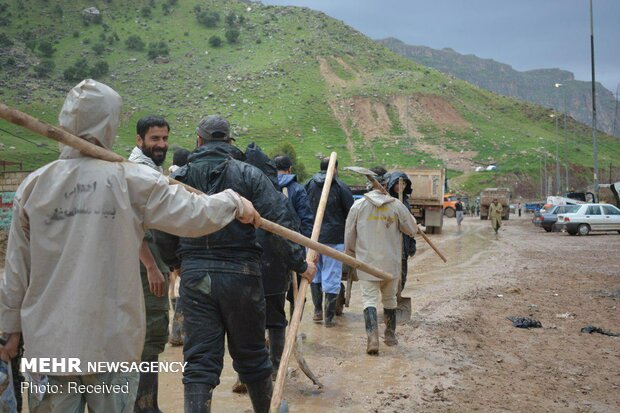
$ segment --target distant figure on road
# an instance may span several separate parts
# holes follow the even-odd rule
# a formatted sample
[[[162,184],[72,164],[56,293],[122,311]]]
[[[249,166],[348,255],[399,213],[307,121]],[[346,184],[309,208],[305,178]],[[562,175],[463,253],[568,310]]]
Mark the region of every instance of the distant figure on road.
[[[517,210],[518,208],[518,216],[521,217],[522,211],[522,207],[521,203],[518,203]]]
[[[457,202],[455,203],[456,219],[458,226],[460,226],[464,218],[464,208],[463,204],[460,199],[461,198],[457,198]]]
[[[501,226],[501,222],[503,213],[503,206],[499,203],[497,198],[494,198],[489,208],[489,216],[491,220],[492,227],[496,234]]]

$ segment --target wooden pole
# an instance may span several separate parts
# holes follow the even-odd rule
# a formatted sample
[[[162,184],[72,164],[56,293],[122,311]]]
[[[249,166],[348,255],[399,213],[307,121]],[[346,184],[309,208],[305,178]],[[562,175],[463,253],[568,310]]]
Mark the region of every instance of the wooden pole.
[[[295,301],[295,308],[292,319],[287,332],[284,350],[282,355],[272,396],[270,409],[272,413],[277,413],[280,407],[284,389],[284,383],[288,366],[288,362],[294,346],[298,331],[300,326],[302,313],[307,289],[309,283],[306,278],[302,278],[298,294]],[[314,223],[311,239],[314,242],[318,241],[325,209],[329,196],[331,185],[335,172],[337,154],[332,151],[330,158],[326,174],[326,179],[322,191]],[[307,254],[306,262],[314,262],[318,256],[316,250],[310,249]]]
[[[48,124],[22,112],[0,103],[0,117],[10,122],[79,150],[83,154],[95,158],[113,162],[130,162],[126,159],[111,151],[93,144],[62,129]],[[329,256],[384,280],[389,280],[393,278],[391,275],[373,266],[366,264],[329,247],[314,241],[296,232],[265,219],[261,218],[258,223],[258,227],[316,251],[321,254]],[[204,194],[200,191],[173,179],[168,178],[169,183],[183,186],[187,191],[199,194]]]

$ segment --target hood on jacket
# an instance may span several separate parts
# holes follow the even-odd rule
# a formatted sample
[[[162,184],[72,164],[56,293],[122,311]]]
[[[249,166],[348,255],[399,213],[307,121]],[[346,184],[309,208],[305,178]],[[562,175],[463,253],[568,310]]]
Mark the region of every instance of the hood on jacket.
[[[373,190],[368,192],[363,195],[365,199],[366,199],[375,206],[378,207],[395,201],[397,199],[389,195],[385,194],[378,190]]]
[[[246,162],[260,169],[269,179],[278,191],[280,188],[277,175],[277,169],[274,162],[261,150],[256,143],[252,142],[247,146],[245,154]]]
[[[122,100],[119,94],[107,85],[91,79],[86,79],[79,83],[68,93],[58,118],[59,126],[71,133],[90,142],[110,150],[114,143],[119,123]],[[75,157],[79,155],[79,151],[61,144],[61,158]]]
[[[388,173],[386,177],[387,183],[387,189],[392,195],[396,194],[397,197],[399,195],[392,191],[393,187],[397,184],[400,178],[402,178],[406,185],[405,187],[404,196],[409,196],[412,192],[412,184],[410,180],[406,174],[402,172],[398,171],[394,171]]]
[[[294,174],[278,174],[278,180],[280,187],[284,187],[288,186],[291,182],[297,181],[297,176]]]
[[[327,172],[325,171],[321,171],[317,173],[310,179],[313,181],[318,185],[322,187],[326,180],[326,176]]]

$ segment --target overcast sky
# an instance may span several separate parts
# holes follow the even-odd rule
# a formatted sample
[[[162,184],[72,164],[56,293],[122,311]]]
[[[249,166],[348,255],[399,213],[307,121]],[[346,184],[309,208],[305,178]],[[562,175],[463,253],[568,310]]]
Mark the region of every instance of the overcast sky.
[[[449,47],[462,54],[471,54],[505,63],[520,71],[543,68],[560,68],[573,72],[578,80],[591,81],[589,0],[263,0],[263,4],[305,6],[325,13],[346,23],[374,39],[395,37],[409,44],[427,46],[438,49]],[[620,79],[620,0],[593,0],[596,78],[615,94]]]

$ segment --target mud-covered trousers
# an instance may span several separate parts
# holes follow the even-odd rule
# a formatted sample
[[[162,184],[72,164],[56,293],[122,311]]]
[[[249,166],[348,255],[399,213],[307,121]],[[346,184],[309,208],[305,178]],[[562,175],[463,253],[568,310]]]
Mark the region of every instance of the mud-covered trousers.
[[[223,366],[224,350],[224,339],[227,338],[228,349],[233,362],[233,367],[243,383],[252,383],[262,380],[271,375],[272,367],[265,341],[265,301],[261,276],[236,273],[220,273],[197,268],[193,264],[190,269],[184,262],[181,276],[180,297],[184,313],[184,326],[186,333],[183,352],[186,365],[183,375],[183,383],[202,383],[217,387]]]

